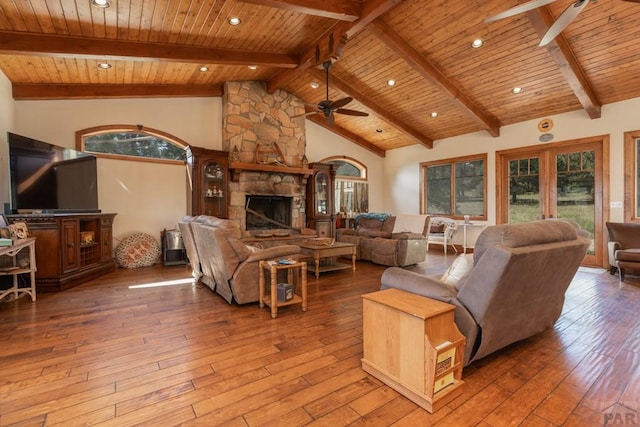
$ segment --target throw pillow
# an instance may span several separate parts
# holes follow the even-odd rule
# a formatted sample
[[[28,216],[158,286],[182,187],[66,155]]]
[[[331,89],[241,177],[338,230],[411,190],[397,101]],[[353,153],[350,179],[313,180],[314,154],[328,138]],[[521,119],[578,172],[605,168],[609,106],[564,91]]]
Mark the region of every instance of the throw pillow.
[[[455,286],[460,278],[461,278],[470,271],[473,266],[473,254],[460,254],[453,262],[449,268],[440,279],[444,283],[453,286]]]
[[[444,233],[445,226],[446,225],[441,223],[439,224],[435,224],[430,226],[430,233],[433,234]]]

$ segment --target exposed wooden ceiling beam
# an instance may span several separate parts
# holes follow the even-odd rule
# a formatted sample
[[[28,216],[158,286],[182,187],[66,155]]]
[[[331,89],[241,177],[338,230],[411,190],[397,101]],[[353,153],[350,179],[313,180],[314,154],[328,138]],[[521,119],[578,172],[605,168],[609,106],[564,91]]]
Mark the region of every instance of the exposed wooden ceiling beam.
[[[358,33],[373,21],[402,2],[402,0],[365,0],[362,6],[362,11],[361,18],[354,22],[337,24],[324,34],[314,45],[310,47],[300,55],[300,61],[296,69],[284,70],[279,73],[267,83],[267,92],[273,93],[293,80],[311,66],[318,65],[328,60],[336,59],[340,56],[342,49],[348,38]]]
[[[0,31],[0,53],[35,55],[63,55],[67,57],[91,57],[103,59],[128,59],[135,58],[139,60],[164,61],[205,64],[236,65],[255,65],[282,68],[295,68],[299,62],[299,58],[295,55],[190,46],[166,44],[135,42],[93,38],[6,31]]]
[[[561,33],[552,41],[546,45],[546,48],[584,109],[591,119],[601,118],[601,104],[596,95],[583,69],[579,63],[566,37]],[[555,19],[546,6],[527,12],[527,17],[538,34],[542,37],[553,23]]]
[[[386,150],[378,147],[356,134],[336,124],[330,126],[326,121],[323,116],[316,114],[306,116],[306,119],[311,121],[328,130],[364,148],[381,157],[386,157]],[[308,112],[315,111],[312,109],[305,109]]]
[[[329,18],[344,21],[352,22],[358,19],[361,13],[361,5],[351,0],[336,0],[332,1],[318,0],[238,0],[241,2],[283,9],[300,13]]]
[[[437,87],[471,118],[493,136],[498,137],[501,129],[498,120],[494,117],[484,112],[467,96],[458,89],[455,83],[447,77],[433,64],[426,59],[417,51],[412,47],[396,32],[385,22],[381,19],[376,19],[369,28],[376,37],[384,43],[395,53],[405,60],[411,67]]]
[[[67,99],[96,99],[119,98],[141,98],[164,97],[220,97],[223,93],[222,85],[151,85],[137,84],[129,85],[107,84],[68,84],[64,85],[40,84],[12,84],[13,98],[17,100]]]
[[[427,148],[433,148],[433,140],[400,120],[394,117],[385,109],[376,103],[369,97],[363,93],[356,90],[352,86],[340,79],[336,75],[332,75],[330,81],[330,85],[347,95],[352,97],[369,110],[381,119],[395,127]],[[313,68],[306,70],[315,78],[321,81],[325,78],[324,72]]]

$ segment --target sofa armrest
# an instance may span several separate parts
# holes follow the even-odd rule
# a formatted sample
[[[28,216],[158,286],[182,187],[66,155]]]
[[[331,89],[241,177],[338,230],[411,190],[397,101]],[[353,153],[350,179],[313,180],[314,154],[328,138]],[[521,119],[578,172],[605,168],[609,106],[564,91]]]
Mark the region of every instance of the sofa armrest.
[[[357,231],[354,229],[341,228],[336,230],[336,237],[338,240],[344,236],[348,235],[355,236],[357,235]]]
[[[464,361],[465,366],[470,363],[477,348],[479,328],[473,317],[463,304],[458,300],[456,290],[434,278],[423,275],[396,267],[391,267],[384,271],[381,280],[381,289],[395,288],[436,300],[448,303],[455,306],[455,322],[459,329],[466,339]]]
[[[392,267],[385,270],[381,279],[381,289],[395,288],[436,300],[449,303],[456,298],[457,293],[455,288],[449,286],[432,277],[426,276],[397,267]]]
[[[295,245],[280,245],[282,246],[270,247],[272,248],[259,249],[249,255],[245,261],[246,262],[256,262],[262,260],[275,259],[295,255],[301,253],[301,248]]]

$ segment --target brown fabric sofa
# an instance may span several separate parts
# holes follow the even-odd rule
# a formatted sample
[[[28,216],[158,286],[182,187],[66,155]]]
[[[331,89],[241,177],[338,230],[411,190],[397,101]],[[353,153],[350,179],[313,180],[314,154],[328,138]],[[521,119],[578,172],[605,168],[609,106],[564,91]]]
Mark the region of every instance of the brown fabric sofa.
[[[244,244],[241,240],[242,234],[239,227],[235,221],[208,216],[185,217],[178,224],[182,234],[187,253],[194,271],[193,275],[219,294],[229,303],[233,300],[239,304],[255,302],[259,300],[259,261],[284,258],[295,256],[301,252],[300,247],[293,245],[284,245],[263,249]]]
[[[546,220],[519,224],[489,226],[479,236],[475,246],[472,265],[469,271],[453,285],[448,285],[435,278],[398,268],[388,268],[381,277],[381,289],[393,287],[455,305],[455,322],[466,339],[465,364],[473,362],[517,341],[530,337],[552,326],[561,315],[565,292],[585,255],[590,242],[579,235],[573,224],[560,220],[550,221]]]
[[[408,266],[424,261],[427,250],[427,235],[429,231],[429,216],[421,215],[408,215],[404,216],[420,222],[419,226],[420,230],[415,229],[408,232],[395,226],[397,217],[385,214],[363,214],[355,217],[356,229],[337,229],[336,234],[336,241],[356,244],[356,259],[370,261],[377,264],[389,266]]]

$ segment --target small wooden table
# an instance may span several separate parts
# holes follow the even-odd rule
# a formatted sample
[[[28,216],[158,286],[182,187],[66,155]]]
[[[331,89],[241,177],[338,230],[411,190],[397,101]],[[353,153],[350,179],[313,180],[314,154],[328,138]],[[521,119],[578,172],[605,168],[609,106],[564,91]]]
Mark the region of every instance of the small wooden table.
[[[299,243],[298,246],[302,249],[302,253],[314,259],[314,265],[308,269],[314,272],[316,279],[319,278],[319,273],[322,272],[352,268],[352,271],[356,271],[356,244],[339,242],[336,242],[331,245],[321,245],[310,243]],[[321,267],[320,260],[323,258],[338,257],[336,256],[351,255],[352,259],[352,263],[351,265],[334,261],[324,263]]]
[[[259,304],[262,309],[265,304],[271,308],[271,318],[277,318],[278,307],[301,303],[303,312],[307,310],[307,263],[303,261],[294,261],[289,264],[279,264],[278,260],[268,261],[262,260],[259,264]],[[287,301],[278,301],[277,292],[277,276],[279,270],[287,270],[287,281],[290,285],[294,283],[294,272],[298,272],[298,276],[296,285],[300,285],[301,289],[301,296],[294,293],[293,298]],[[265,296],[265,270],[270,271],[270,294]]]
[[[0,267],[0,276],[9,275],[13,275],[13,283],[12,287],[4,291],[0,291],[0,300],[10,293],[14,293],[16,299],[19,293],[25,293],[31,296],[32,301],[36,301],[36,293],[35,274],[36,270],[35,245],[35,236],[21,239],[13,239],[13,245],[0,247],[0,256],[8,256],[13,258],[12,266],[6,267]],[[29,265],[26,267],[22,267],[17,264],[16,255],[27,247],[29,251]],[[18,287],[18,282],[17,278],[19,274],[24,274],[27,273],[30,275],[30,286],[22,288]]]
[[[465,344],[465,338],[459,331],[453,318],[456,306],[392,288],[363,295],[363,348],[362,369],[369,373],[431,413],[436,411],[463,393],[462,374]]]

